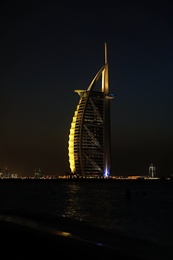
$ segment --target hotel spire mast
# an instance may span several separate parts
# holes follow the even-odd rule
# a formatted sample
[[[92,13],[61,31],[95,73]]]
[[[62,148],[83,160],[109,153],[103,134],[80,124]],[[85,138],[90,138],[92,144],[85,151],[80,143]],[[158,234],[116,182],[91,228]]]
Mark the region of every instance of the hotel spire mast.
[[[111,149],[110,130],[110,106],[109,87],[108,68],[107,45],[106,42],[105,45],[105,68],[102,73],[102,90],[104,93],[104,120],[105,124],[104,131],[104,177],[108,177],[110,175],[111,167]]]

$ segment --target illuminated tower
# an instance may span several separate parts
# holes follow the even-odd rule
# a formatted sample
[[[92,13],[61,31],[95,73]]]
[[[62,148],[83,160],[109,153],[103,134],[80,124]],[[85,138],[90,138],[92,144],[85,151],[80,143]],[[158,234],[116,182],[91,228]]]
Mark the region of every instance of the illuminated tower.
[[[114,98],[114,94],[109,93],[108,67],[107,54],[107,46],[105,42],[105,63],[97,73],[86,90],[74,90],[79,94],[80,98],[79,102],[74,113],[71,125],[69,137],[68,148],[69,161],[70,165],[71,173],[78,176],[90,176],[94,177],[98,176],[109,177],[110,173],[111,165],[111,148],[110,113],[110,100]]]
[[[149,176],[153,178],[154,177],[156,176],[156,167],[152,162],[149,167]]]

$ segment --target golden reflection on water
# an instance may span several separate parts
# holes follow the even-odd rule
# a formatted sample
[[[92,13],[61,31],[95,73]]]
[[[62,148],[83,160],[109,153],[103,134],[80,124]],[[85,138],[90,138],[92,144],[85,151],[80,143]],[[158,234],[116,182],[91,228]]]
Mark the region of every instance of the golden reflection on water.
[[[82,220],[82,216],[83,215],[79,214],[80,210],[82,207],[81,203],[81,199],[79,195],[80,193],[80,189],[81,189],[80,185],[73,183],[68,183],[66,193],[66,205],[64,209],[64,213],[63,216],[66,217],[75,219]]]

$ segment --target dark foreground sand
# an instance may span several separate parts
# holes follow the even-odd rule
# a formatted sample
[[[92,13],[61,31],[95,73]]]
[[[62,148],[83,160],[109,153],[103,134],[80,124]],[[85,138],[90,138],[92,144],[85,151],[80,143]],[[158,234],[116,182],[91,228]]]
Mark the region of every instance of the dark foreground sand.
[[[160,245],[154,244],[149,241],[126,237],[120,234],[111,233],[106,231],[89,226],[84,223],[72,220],[68,220],[63,218],[57,219],[46,218],[42,216],[34,216],[18,213],[4,212],[0,214],[1,253],[1,255],[4,255],[6,259],[12,258],[13,259],[50,259],[85,259],[112,259],[123,260],[127,259],[140,260],[164,260],[173,259],[173,250]]]

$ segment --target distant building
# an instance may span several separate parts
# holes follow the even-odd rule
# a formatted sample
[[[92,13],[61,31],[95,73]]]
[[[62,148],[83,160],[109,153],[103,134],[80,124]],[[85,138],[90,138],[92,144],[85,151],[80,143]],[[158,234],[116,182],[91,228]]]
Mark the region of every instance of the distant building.
[[[154,177],[156,177],[156,167],[152,162],[149,167],[149,176],[153,178]]]
[[[108,71],[107,52],[107,47],[105,42],[105,63],[98,72],[95,76],[86,90],[74,90],[81,97],[74,113],[71,125],[69,137],[68,146],[69,164],[70,162],[71,175],[85,177],[89,176],[93,177],[95,176],[106,177],[110,176],[111,167],[111,163],[110,118],[110,100],[114,98],[114,94],[109,93]],[[98,86],[99,82],[101,84]]]
[[[3,173],[1,169],[0,170],[0,178],[2,178],[3,177]]]
[[[40,168],[36,169],[35,168],[34,175],[35,178],[42,177],[41,170]]]
[[[10,171],[8,169],[6,165],[5,169],[5,173],[4,171],[3,176],[5,178],[11,178],[11,174],[12,175]]]

